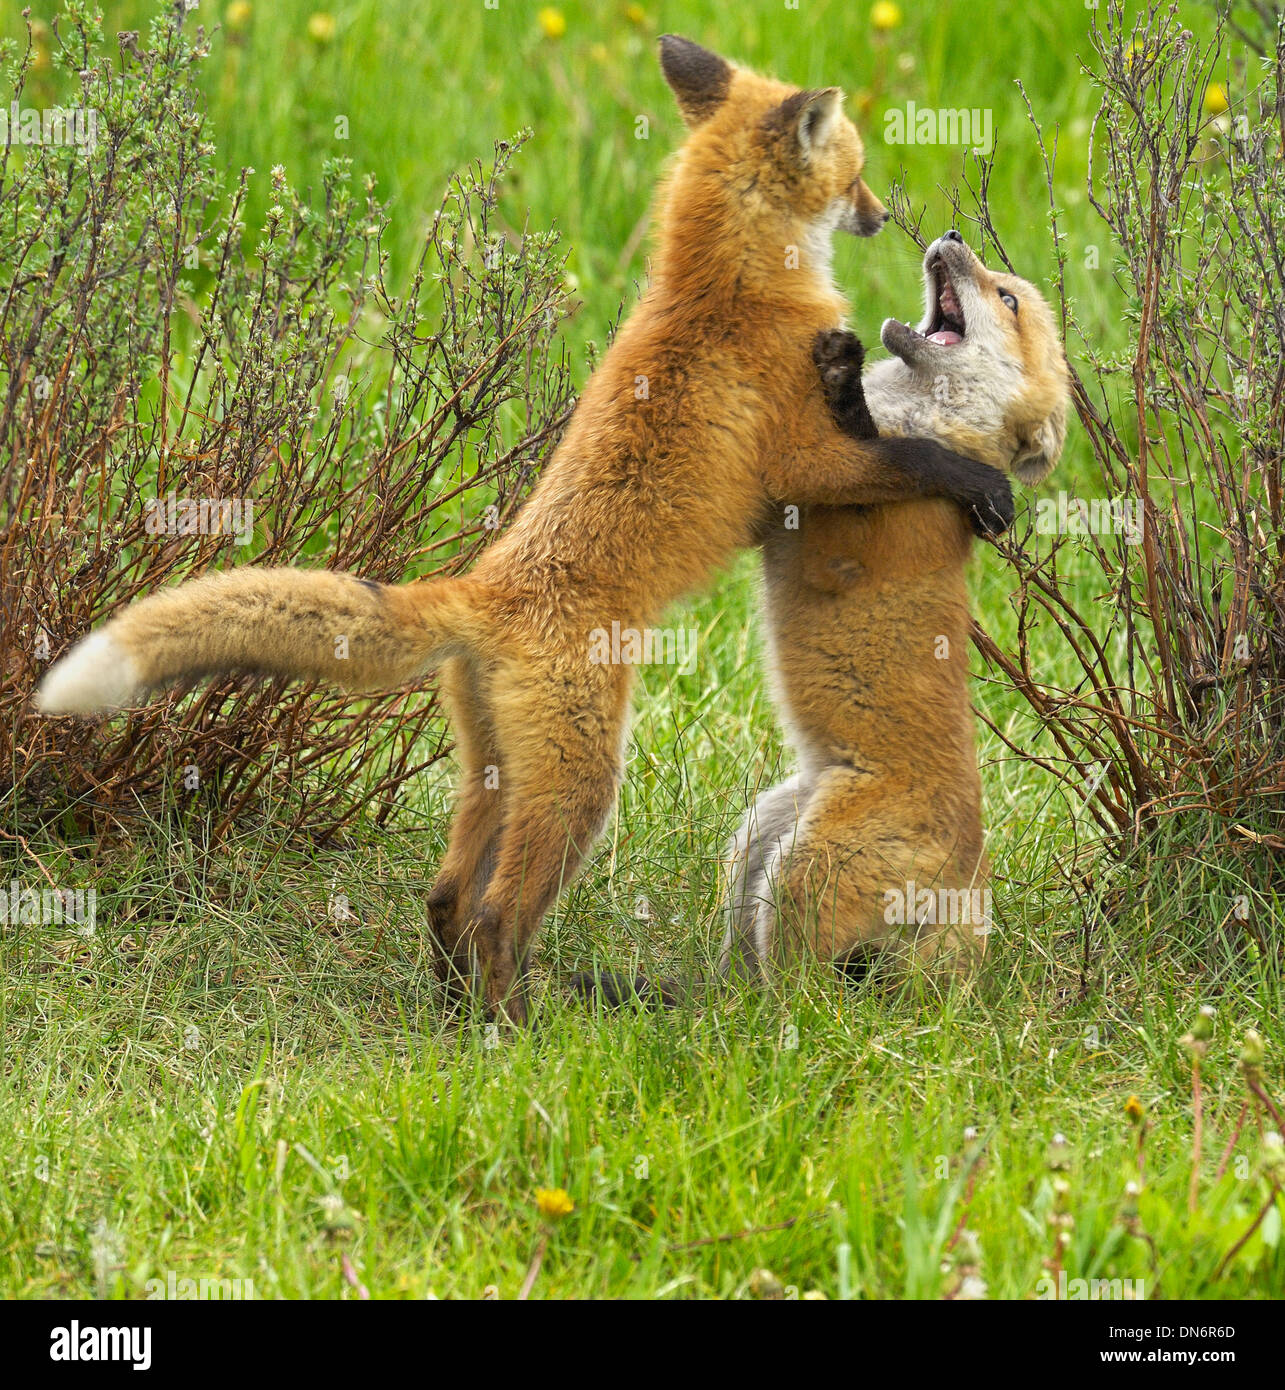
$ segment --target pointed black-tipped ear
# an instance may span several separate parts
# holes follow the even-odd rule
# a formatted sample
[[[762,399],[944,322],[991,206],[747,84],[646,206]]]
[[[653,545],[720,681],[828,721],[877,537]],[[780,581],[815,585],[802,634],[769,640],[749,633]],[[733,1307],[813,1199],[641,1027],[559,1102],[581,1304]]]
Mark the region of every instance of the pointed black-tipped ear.
[[[684,120],[690,126],[698,125],[711,116],[727,96],[733,69],[723,58],[682,37],[668,34],[660,38],[660,59],[663,75],[674,93]]]
[[[768,127],[790,137],[795,143],[800,157],[806,161],[813,152],[823,147],[831,138],[842,110],[844,93],[838,87],[816,90],[807,90],[794,93],[768,114],[763,123]]]

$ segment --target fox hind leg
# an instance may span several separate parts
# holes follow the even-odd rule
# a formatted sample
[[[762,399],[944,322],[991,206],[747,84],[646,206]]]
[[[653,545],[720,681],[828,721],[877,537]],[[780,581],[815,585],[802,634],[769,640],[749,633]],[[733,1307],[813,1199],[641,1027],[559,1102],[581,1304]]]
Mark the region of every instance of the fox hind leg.
[[[427,900],[430,921],[440,952],[437,972],[447,982],[453,978],[451,958],[463,926],[475,910],[494,867],[503,815],[503,759],[492,713],[485,692],[483,675],[471,659],[458,657],[443,664],[440,683],[451,715],[460,770],[447,848]]]
[[[767,865],[789,850],[812,788],[800,772],[760,795],[745,817],[725,855],[729,869],[725,906],[727,924],[720,964],[720,975],[727,977],[737,968],[741,974],[757,974],[763,966],[763,944],[756,929],[763,901],[771,892]]]
[[[783,964],[807,955],[855,967],[881,956],[901,972],[917,960],[937,973],[968,973],[982,953],[986,923],[972,921],[972,881],[985,872],[983,865],[966,866],[950,847],[889,824],[887,805],[894,795],[887,786],[872,784],[869,774],[851,767],[832,766],[820,775],[793,842],[768,863],[769,901],[759,905],[758,931],[775,935],[773,957]],[[908,882],[931,889],[940,905],[929,919],[919,918],[914,901],[906,902]]]
[[[549,788],[548,783],[527,783],[511,788],[511,814],[505,819],[495,869],[477,912],[459,943],[476,955],[488,1011],[504,1008],[514,1022],[525,1022],[526,1007],[520,984],[532,939],[562,889],[576,877],[591,847],[603,829],[616,798],[618,780],[612,767],[583,768],[576,778]]]
[[[494,868],[479,905],[456,943],[456,967],[463,973],[481,973],[487,1010],[503,1009],[515,1023],[525,1020],[526,1008],[521,982],[533,937],[561,891],[577,874],[612,811],[622,775],[622,753],[628,713],[628,668],[599,667],[594,682],[575,685],[570,704],[562,681],[510,686],[495,707],[504,751],[505,811]]]
[[[791,842],[778,845],[770,854],[766,866],[766,888],[755,905],[756,935],[763,939],[775,963],[785,965],[805,954],[833,961],[880,944],[890,931],[882,921],[882,890],[885,884],[898,881],[905,849],[900,841],[889,842],[878,828],[877,803],[887,790],[873,790],[868,772],[840,764],[827,767],[817,778]],[[873,800],[877,814],[868,815]]]

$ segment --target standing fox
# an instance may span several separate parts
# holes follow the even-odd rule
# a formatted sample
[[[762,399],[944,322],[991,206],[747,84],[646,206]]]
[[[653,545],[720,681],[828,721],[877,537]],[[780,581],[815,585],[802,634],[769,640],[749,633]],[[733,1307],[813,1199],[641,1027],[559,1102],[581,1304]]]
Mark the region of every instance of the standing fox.
[[[759,798],[734,840],[724,964],[781,965],[805,953],[842,961],[890,945],[963,967],[984,951],[989,913],[976,910],[988,878],[968,681],[969,607],[963,572],[973,537],[959,508],[945,502],[923,500],[870,508],[811,508],[796,531],[774,530],[763,546],[768,654],[782,716],[798,756],[799,772]],[[818,343],[817,355],[837,417],[853,433],[929,434],[1034,484],[1053,467],[1064,445],[1069,375],[1051,311],[1035,287],[1015,276],[989,273],[955,231],[930,245],[924,260],[927,314],[919,330],[888,319],[880,337],[893,356],[862,375],[860,343],[838,332]]]
[[[828,270],[834,230],[873,235],[888,215],[860,178],[863,149],[837,89],[801,91],[734,66],[687,40],[664,37],[660,62],[690,131],[660,197],[653,283],[588,384],[563,439],[514,523],[467,576],[388,587],[336,573],[249,568],[208,576],[135,604],[78,645],[47,674],[36,699],[43,713],[86,713],[120,708],[150,689],[214,673],[244,671],[333,681],[352,690],[397,685],[438,666],[462,764],[455,820],[428,904],[446,973],[481,974],[487,1007],[498,1009],[518,981],[534,932],[606,823],[621,779],[634,670],[590,661],[591,634],[614,623],[642,630],[761,536],[786,505],[873,503],[925,495],[952,497],[970,508],[980,527],[1002,528],[1012,517],[1007,479],[924,439],[855,440],[838,430],[827,411],[809,354],[817,332],[838,326],[846,309]],[[520,988],[506,1006],[516,1020],[526,1015]],[[490,766],[499,768],[499,792],[487,787]],[[336,658],[339,636],[347,637],[347,659]]]

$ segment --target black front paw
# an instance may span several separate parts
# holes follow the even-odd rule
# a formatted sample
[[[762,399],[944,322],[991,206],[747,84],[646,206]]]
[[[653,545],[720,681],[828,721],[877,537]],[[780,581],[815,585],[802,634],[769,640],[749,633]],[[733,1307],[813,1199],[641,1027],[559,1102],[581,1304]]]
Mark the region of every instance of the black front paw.
[[[976,492],[967,500],[966,507],[973,530],[982,539],[991,539],[999,537],[1012,525],[1015,513],[1011,484],[1008,476],[998,470],[989,468],[984,471],[991,476],[984,478]]]
[[[818,331],[813,344],[813,360],[824,375],[828,368],[852,368],[859,372],[864,364],[864,346],[856,335],[847,330],[833,329]]]
[[[828,406],[836,423],[845,433],[857,438],[877,438],[878,431],[866,403],[862,378],[865,347],[855,335],[843,330],[825,330],[817,334],[813,344],[813,359],[819,371]]]

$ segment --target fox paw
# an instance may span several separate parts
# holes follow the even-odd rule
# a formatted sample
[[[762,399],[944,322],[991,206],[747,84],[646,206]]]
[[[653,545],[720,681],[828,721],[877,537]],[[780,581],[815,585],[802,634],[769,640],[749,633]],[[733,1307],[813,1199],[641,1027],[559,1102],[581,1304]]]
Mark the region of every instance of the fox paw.
[[[855,438],[875,438],[878,432],[866,403],[862,378],[864,362],[864,346],[855,334],[842,330],[824,330],[816,335],[813,345],[813,360],[819,371],[828,406],[836,423],[846,433]]]
[[[1015,511],[1011,485],[1008,476],[996,470],[988,469],[994,476],[969,502],[967,508],[970,521],[975,534],[984,539],[993,539],[1003,534],[1013,523]]]

